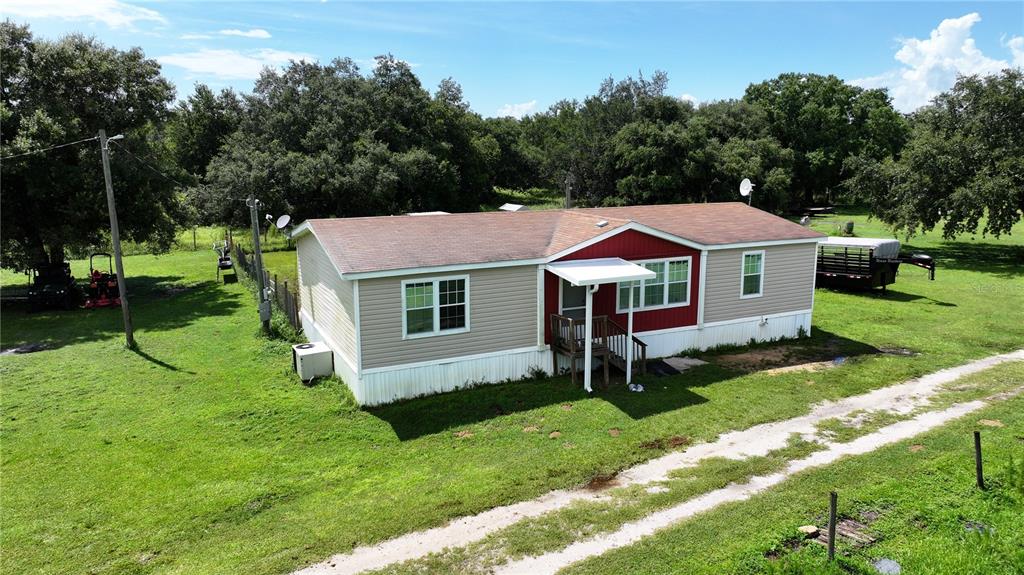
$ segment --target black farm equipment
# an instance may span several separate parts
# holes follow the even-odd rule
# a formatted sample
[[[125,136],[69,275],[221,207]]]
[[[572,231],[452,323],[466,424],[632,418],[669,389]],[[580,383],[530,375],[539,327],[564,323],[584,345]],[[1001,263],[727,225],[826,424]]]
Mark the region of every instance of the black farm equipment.
[[[42,263],[37,265],[32,271],[32,281],[28,291],[28,301],[31,310],[36,311],[47,308],[53,308],[72,309],[78,305],[80,293],[74,278],[71,273],[70,265],[67,261],[56,264]]]
[[[112,269],[113,259],[109,253],[94,253],[89,257],[90,281],[87,291],[87,295],[84,307],[88,309],[119,306],[121,302],[117,276]],[[107,258],[107,271],[99,270],[94,264],[95,258]]]

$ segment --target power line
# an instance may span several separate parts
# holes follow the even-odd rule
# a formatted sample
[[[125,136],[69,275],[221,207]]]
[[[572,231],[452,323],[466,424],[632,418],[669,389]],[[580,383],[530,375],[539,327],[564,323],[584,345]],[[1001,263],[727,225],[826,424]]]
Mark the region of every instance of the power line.
[[[115,140],[113,143],[117,145],[121,150],[125,152],[134,159],[162,177],[182,188],[186,188],[188,187],[160,170],[133,153],[126,147]]]
[[[45,152],[56,149],[74,145],[96,140],[99,138],[95,136],[92,137],[53,146],[37,150],[2,157],[0,160],[7,160],[21,157]]]

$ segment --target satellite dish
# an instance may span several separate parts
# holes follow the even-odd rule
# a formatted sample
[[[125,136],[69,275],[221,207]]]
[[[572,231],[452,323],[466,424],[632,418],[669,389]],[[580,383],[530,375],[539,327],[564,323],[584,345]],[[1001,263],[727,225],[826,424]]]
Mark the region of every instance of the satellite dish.
[[[275,225],[279,230],[283,230],[290,222],[290,215],[281,215],[276,221]]]
[[[741,181],[739,190],[741,195],[745,197],[749,196],[753,190],[754,185],[749,179],[745,178]]]

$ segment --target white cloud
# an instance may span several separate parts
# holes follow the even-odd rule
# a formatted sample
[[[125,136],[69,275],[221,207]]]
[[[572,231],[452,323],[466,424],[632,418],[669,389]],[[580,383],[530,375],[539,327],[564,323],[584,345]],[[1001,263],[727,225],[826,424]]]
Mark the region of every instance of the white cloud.
[[[271,34],[267,31],[263,29],[253,29],[247,30],[231,29],[224,29],[219,31],[220,35],[232,36],[236,36],[250,38],[266,39],[271,38]]]
[[[1020,36],[1012,37],[1012,38],[1003,44],[1011,51],[1013,61],[1012,59],[1013,66],[1024,68],[1024,37]]]
[[[264,67],[278,67],[286,65],[290,61],[314,61],[315,57],[309,54],[269,49],[243,51],[224,49],[202,49],[194,52],[171,54],[156,58],[161,64],[184,68],[193,74],[213,76],[222,79],[257,79]]]
[[[201,40],[212,39],[213,37],[207,34],[184,34],[180,36],[179,35],[179,39],[186,40]]]
[[[679,96],[680,100],[689,102],[696,107],[699,103],[698,98],[688,93],[684,93]]]
[[[536,107],[537,102],[535,99],[528,102],[513,104],[506,104],[500,107],[497,111],[497,115],[500,117],[510,116],[518,119],[534,111]]]
[[[6,14],[34,19],[55,18],[63,20],[84,20],[101,22],[112,28],[131,26],[140,21],[148,21],[166,23],[165,18],[155,10],[132,5],[116,0],[5,0],[3,9]]]
[[[867,88],[887,87],[893,99],[894,106],[901,111],[910,112],[928,103],[940,93],[952,87],[958,75],[986,75],[998,73],[1009,65],[1007,61],[990,58],[978,49],[971,35],[971,28],[982,19],[978,13],[971,13],[959,18],[943,20],[927,39],[908,38],[899,40],[902,45],[894,56],[904,67],[875,76],[851,80],[853,84]],[[1015,61],[1018,55],[1014,52]],[[1021,46],[1024,50],[1024,40]]]

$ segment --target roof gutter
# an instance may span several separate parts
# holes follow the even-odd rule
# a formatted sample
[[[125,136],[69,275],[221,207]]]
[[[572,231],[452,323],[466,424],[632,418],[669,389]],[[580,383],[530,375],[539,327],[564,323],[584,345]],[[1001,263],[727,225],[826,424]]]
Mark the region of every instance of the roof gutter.
[[[295,227],[291,234],[291,238],[294,239],[300,236],[311,232],[312,230],[309,220],[304,220],[302,223]]]

